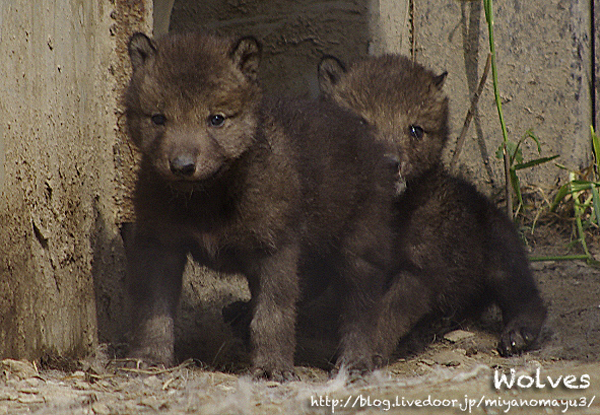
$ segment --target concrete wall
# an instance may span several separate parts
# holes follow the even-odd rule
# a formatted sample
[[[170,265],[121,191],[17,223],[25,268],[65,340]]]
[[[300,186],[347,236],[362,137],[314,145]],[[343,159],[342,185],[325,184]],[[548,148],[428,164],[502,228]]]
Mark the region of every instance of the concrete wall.
[[[97,341],[97,323],[108,321],[106,314],[123,308],[122,294],[106,292],[123,274],[123,253],[116,221],[118,197],[126,192],[120,185],[117,159],[120,139],[117,133],[119,80],[115,75],[120,59],[115,52],[120,34],[116,29],[118,4],[110,0],[89,1],[71,0],[16,0],[0,2],[0,131],[0,191],[0,358],[8,357],[36,359],[47,355],[80,356],[90,351]],[[137,3],[129,1],[128,7]]]
[[[542,142],[543,156],[560,154],[559,162],[576,169],[590,164],[590,126],[592,122],[591,80],[592,68],[590,43],[591,13],[588,0],[550,0],[544,3],[515,0],[508,2],[494,2],[495,36],[501,100],[510,140],[517,141],[531,128]],[[472,95],[481,77],[489,49],[487,27],[482,3],[453,1],[440,3],[415,0],[415,24],[418,32],[417,60],[439,71],[445,70],[449,72],[445,88],[451,97],[452,130],[455,138],[459,133]],[[492,184],[501,185],[503,181],[502,164],[495,158],[495,151],[503,140],[495,106],[490,74],[459,160],[463,173],[488,187]],[[564,173],[552,163],[520,173],[524,181],[548,189],[558,179],[564,179]],[[530,142],[524,149],[525,157],[530,159],[538,157],[534,142]]]

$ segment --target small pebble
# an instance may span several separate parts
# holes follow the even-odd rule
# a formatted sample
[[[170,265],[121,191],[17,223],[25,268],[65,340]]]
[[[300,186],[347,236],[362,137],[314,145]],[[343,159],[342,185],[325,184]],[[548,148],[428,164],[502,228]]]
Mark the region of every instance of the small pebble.
[[[459,361],[455,360],[450,360],[452,361],[444,362],[444,364],[445,366],[450,367],[455,367],[460,366],[461,363]]]
[[[462,330],[456,330],[445,334],[444,339],[449,341],[453,343],[457,343],[458,342],[475,336],[474,333]]]
[[[25,379],[40,375],[38,374],[37,367],[33,363],[26,361],[21,361],[10,359],[3,359],[0,364],[1,369],[21,379]]]
[[[162,386],[162,382],[155,376],[151,376],[143,380],[144,385],[151,388],[154,388]]]
[[[95,415],[109,415],[110,413],[110,408],[105,404],[99,402],[95,402],[91,407]]]
[[[24,394],[19,397],[17,401],[20,403],[24,404],[45,403],[45,402],[44,398],[36,395],[26,394]]]

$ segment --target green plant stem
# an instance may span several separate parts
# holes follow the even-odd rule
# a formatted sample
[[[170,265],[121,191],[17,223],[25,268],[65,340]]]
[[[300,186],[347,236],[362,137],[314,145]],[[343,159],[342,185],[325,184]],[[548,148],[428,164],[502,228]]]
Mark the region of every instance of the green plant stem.
[[[485,12],[486,20],[488,26],[490,53],[494,95],[498,114],[502,132],[504,146],[503,147],[504,168],[505,178],[505,189],[507,204],[507,213],[511,219],[513,218],[512,193],[510,189],[510,164],[509,155],[507,147],[508,137],[506,126],[503,115],[501,100],[498,85],[498,75],[496,61],[496,55],[495,51],[493,25],[494,25],[492,0],[483,0]]]
[[[529,258],[529,261],[534,262],[551,261],[555,261],[578,260],[586,260],[590,258],[586,255],[565,255],[563,256],[542,256],[538,257],[534,256]]]
[[[592,258],[588,249],[587,244],[585,240],[585,234],[583,229],[582,220],[582,216],[584,212],[580,199],[580,195],[582,194],[582,191],[573,192],[573,186],[577,179],[577,175],[573,172],[569,172],[569,189],[573,194],[573,206],[578,239],[581,244],[584,251],[589,260]]]
[[[594,162],[595,178],[600,180],[600,137],[596,133],[592,125],[591,128],[592,146],[594,158]]]
[[[489,40],[491,57],[491,64],[493,84],[494,93],[497,110],[502,131],[503,139],[504,143],[508,141],[508,136],[506,126],[503,115],[501,100],[498,85],[498,74],[496,62],[496,57],[494,37],[493,27],[494,23],[493,16],[493,9],[492,0],[484,0],[486,19],[488,26]]]
[[[577,231],[580,242],[585,253],[588,258],[592,257],[588,249],[586,241],[581,218],[583,214],[583,210],[580,205],[579,200],[579,195],[577,195],[575,201],[574,205],[576,222]]]

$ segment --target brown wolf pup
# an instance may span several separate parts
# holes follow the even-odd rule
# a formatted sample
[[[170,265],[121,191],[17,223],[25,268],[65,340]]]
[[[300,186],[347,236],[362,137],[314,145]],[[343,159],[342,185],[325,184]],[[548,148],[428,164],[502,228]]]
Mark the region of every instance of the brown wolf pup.
[[[448,100],[442,90],[446,74],[437,75],[403,56],[386,55],[365,60],[354,65],[347,71],[340,61],[332,57],[325,57],[319,67],[319,83],[326,101],[334,102],[360,116],[364,123],[375,128],[377,141],[385,145],[388,158],[395,160],[397,173],[395,212],[397,237],[394,250],[395,270],[388,282],[379,334],[379,345],[382,356],[389,356],[401,338],[406,335],[417,322],[431,315],[461,316],[497,303],[501,309],[504,325],[498,348],[502,355],[511,355],[528,349],[538,336],[546,316],[546,311],[529,268],[527,257],[512,222],[471,184],[449,175],[441,163],[442,151],[448,139]]]
[[[155,41],[142,34],[135,34],[128,43],[133,73],[126,96],[127,129],[142,156],[134,198],[136,222],[133,240],[127,244],[130,294],[132,298],[134,337],[130,354],[152,364],[174,364],[174,314],[180,296],[183,270],[189,252],[197,261],[219,271],[241,273],[247,277],[252,297],[250,335],[254,376],[283,380],[294,379],[293,362],[297,303],[301,304],[333,284],[340,303],[339,331],[341,352],[337,363],[358,372],[372,370],[376,362],[373,322],[383,295],[382,287],[391,262],[391,229],[394,174],[384,160],[384,148],[374,145],[370,130],[355,115],[332,103],[295,101],[263,97],[256,80],[261,48],[253,37],[235,40],[194,33],[172,34]],[[303,270],[314,265],[316,257],[326,257],[332,271],[317,278],[299,277],[316,274]]]

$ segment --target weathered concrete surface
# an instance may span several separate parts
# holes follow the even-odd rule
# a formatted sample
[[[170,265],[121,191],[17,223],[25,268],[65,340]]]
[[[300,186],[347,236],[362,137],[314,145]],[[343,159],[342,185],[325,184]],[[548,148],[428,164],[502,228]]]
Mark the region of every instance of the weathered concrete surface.
[[[174,2],[174,0],[155,0],[153,4],[153,32],[154,36],[160,36],[168,33],[171,14]]]
[[[3,95],[0,104],[1,160],[0,229],[0,356],[35,359],[48,355],[79,356],[87,353],[97,340],[97,321],[107,320],[106,313],[114,310],[120,294],[99,292],[110,285],[106,280],[123,278],[122,245],[116,223],[116,202],[120,193],[116,159],[118,146],[116,133],[118,80],[114,75],[117,64],[114,1],[15,0],[0,3],[0,89]]]
[[[131,70],[127,49],[128,40],[132,34],[138,31],[148,32],[152,26],[152,6],[149,0],[116,0],[110,15],[112,19],[110,32],[113,43],[113,59],[109,69],[114,83],[111,95],[114,118],[110,121],[112,130],[111,158],[112,165],[106,167],[112,178],[112,203],[109,209],[110,215],[94,229],[94,266],[92,270],[96,297],[97,311],[98,341],[104,343],[120,344],[127,341],[129,323],[125,282],[125,270],[126,264],[123,248],[123,242],[119,232],[122,224],[133,221],[132,194],[137,166],[137,158],[135,149],[126,136],[123,97]]]
[[[552,0],[544,3],[515,0],[510,2],[494,2],[495,34],[500,94],[510,140],[517,141],[531,128],[542,142],[543,156],[560,154],[559,162],[574,169],[590,165],[590,125],[592,121],[592,109],[590,87],[591,74],[590,33],[590,3],[586,1]],[[415,22],[418,32],[418,61],[440,72],[446,69],[449,73],[445,87],[451,98],[452,133],[455,138],[459,133],[470,102],[470,97],[477,87],[489,51],[487,27],[482,3],[454,1],[439,3],[415,0]],[[495,152],[503,140],[495,106],[490,74],[459,161],[465,174],[486,187],[491,183],[498,185],[503,183],[502,164],[495,157]],[[564,173],[551,164],[521,172],[520,176],[526,182],[547,187],[559,177],[564,178]],[[538,157],[532,141],[524,150],[526,160]]]
[[[318,86],[316,78],[316,68],[323,54],[327,53],[353,60],[368,54],[371,39],[370,22],[374,17],[369,14],[370,0],[318,0],[296,1],[287,0],[279,1],[239,0],[228,1],[210,0],[199,2],[195,0],[176,0],[171,17],[170,30],[208,29],[223,34],[254,35],[264,43],[264,58],[261,70],[262,82],[267,89],[283,94],[313,96],[318,95]]]
[[[593,85],[592,85],[594,92],[594,108],[595,112],[593,115],[597,132],[600,125],[600,113],[597,109],[600,102],[600,0],[595,0],[589,4],[593,4],[594,10],[592,32],[594,44],[593,53],[594,51],[594,72]]]
[[[378,55],[384,53],[399,53],[407,55],[411,54],[411,42],[412,38],[410,21],[411,17],[411,1],[407,0],[370,0],[369,4],[370,20],[371,46],[368,54]]]

